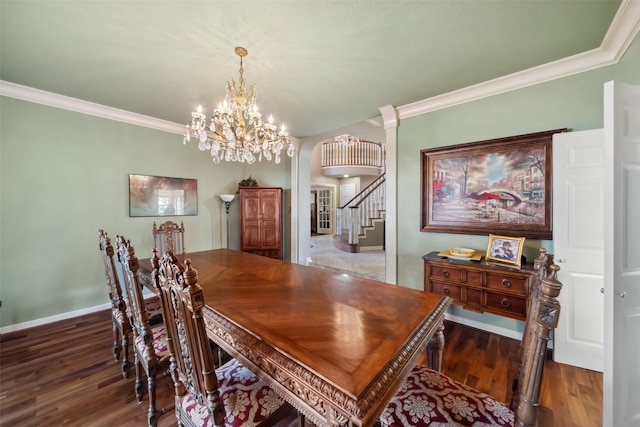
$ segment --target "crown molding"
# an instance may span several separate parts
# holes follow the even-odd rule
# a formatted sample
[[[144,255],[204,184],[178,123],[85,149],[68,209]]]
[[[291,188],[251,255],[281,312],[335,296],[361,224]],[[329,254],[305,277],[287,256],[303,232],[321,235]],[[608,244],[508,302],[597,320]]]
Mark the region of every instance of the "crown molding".
[[[379,110],[381,113],[383,121],[384,129],[394,128],[398,126],[397,125],[398,118],[396,109],[391,105],[385,105],[387,106],[380,107]]]
[[[0,95],[49,106],[108,119],[167,132],[179,134],[184,134],[185,130],[185,126],[176,123],[119,109],[41,90],[13,83],[0,80]]]
[[[481,99],[526,87],[577,74],[617,63],[622,57],[640,29],[640,0],[623,0],[599,48],[555,61],[495,79],[398,107],[398,117],[402,119]]]
[[[398,107],[393,114],[388,105],[379,109],[383,115],[385,128],[397,126],[397,120],[419,115],[515,90],[588,71],[617,63],[640,30],[640,0],[623,0],[600,47],[586,52],[461,89]],[[184,131],[184,125],[94,103],[0,80],[0,95],[108,119],[182,135]]]

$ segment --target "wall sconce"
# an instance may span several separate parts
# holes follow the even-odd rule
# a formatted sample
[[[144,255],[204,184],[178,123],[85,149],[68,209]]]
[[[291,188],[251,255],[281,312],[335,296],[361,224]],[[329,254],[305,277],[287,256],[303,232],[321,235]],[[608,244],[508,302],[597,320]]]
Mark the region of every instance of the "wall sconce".
[[[219,196],[221,197],[220,198],[224,203],[226,211],[226,215],[227,241],[227,249],[229,249],[230,240],[229,229],[229,214],[230,206],[236,195],[232,194],[223,194]]]

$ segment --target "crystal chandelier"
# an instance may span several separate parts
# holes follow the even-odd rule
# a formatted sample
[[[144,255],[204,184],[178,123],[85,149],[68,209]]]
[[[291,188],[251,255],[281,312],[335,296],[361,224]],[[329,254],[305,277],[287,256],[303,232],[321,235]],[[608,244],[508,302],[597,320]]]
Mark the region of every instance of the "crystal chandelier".
[[[268,161],[274,159],[275,163],[280,163],[282,149],[286,147],[286,152],[289,157],[293,156],[295,148],[292,138],[286,131],[284,125],[279,129],[274,125],[272,115],[267,123],[263,121],[256,105],[257,93],[254,84],[250,87],[248,93],[245,87],[243,73],[243,57],[247,56],[248,52],[244,47],[236,47],[235,52],[240,58],[239,81],[239,88],[233,79],[227,83],[226,99],[214,110],[209,127],[206,123],[206,117],[202,112],[201,106],[193,112],[191,120],[187,125],[187,129],[184,140],[184,144],[190,141],[191,137],[198,138],[199,142],[198,146],[201,151],[209,150],[214,164],[219,164],[221,160],[254,163],[256,159],[260,161],[264,158]]]
[[[337,142],[341,142],[340,143],[345,146],[350,146],[354,144],[355,143],[360,142],[360,139],[351,135],[347,134],[342,134],[344,135],[337,136],[333,139]]]

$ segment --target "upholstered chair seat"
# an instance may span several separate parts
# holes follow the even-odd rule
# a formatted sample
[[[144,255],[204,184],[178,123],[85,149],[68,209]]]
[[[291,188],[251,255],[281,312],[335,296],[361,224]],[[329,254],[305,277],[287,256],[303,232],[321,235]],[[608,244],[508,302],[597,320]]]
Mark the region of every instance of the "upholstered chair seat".
[[[150,322],[154,317],[158,316],[162,317],[163,311],[161,300],[158,296],[156,296],[149,298],[145,299],[146,311]]]
[[[116,308],[112,308],[112,315],[115,321],[122,323],[123,320],[125,315],[124,315],[122,311]]]
[[[249,427],[256,426],[281,409],[285,401],[280,397],[254,374],[234,358],[216,370],[220,397],[224,405],[226,414],[225,421],[225,427]],[[178,398],[176,404],[180,419],[189,419],[196,426],[214,426],[213,417],[206,406],[198,404],[192,394],[187,394]]]
[[[421,365],[416,365],[410,373],[406,381],[387,407],[380,418],[381,425],[390,427],[455,426],[513,426],[515,417],[508,405],[497,400],[491,396],[474,389],[466,385],[453,380],[445,375]]]
[[[153,336],[153,349],[158,360],[156,361],[160,365],[168,365],[169,361],[169,353],[167,341],[167,330],[163,323],[150,328]],[[139,355],[140,354],[144,354],[146,347],[144,337],[140,336],[136,336],[134,344]]]
[[[162,323],[163,319],[163,310],[161,300],[157,295],[152,297],[144,300],[149,324],[154,325]],[[127,307],[127,314],[131,317],[131,311],[129,307]]]

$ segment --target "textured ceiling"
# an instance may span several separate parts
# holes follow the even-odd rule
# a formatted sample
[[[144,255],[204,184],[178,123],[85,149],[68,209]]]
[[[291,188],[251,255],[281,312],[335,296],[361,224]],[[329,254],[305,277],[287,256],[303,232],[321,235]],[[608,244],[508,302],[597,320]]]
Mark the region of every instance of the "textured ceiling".
[[[302,138],[379,116],[379,107],[387,105],[401,106],[600,47],[621,1],[480,0],[466,1],[60,1],[0,1],[0,80],[10,82],[182,124],[189,120],[191,111],[201,103],[208,115],[224,97],[225,81],[238,78],[239,59],[233,51],[236,46],[245,46],[250,54],[244,59],[245,81],[257,85],[260,110],[286,124],[292,134]]]

